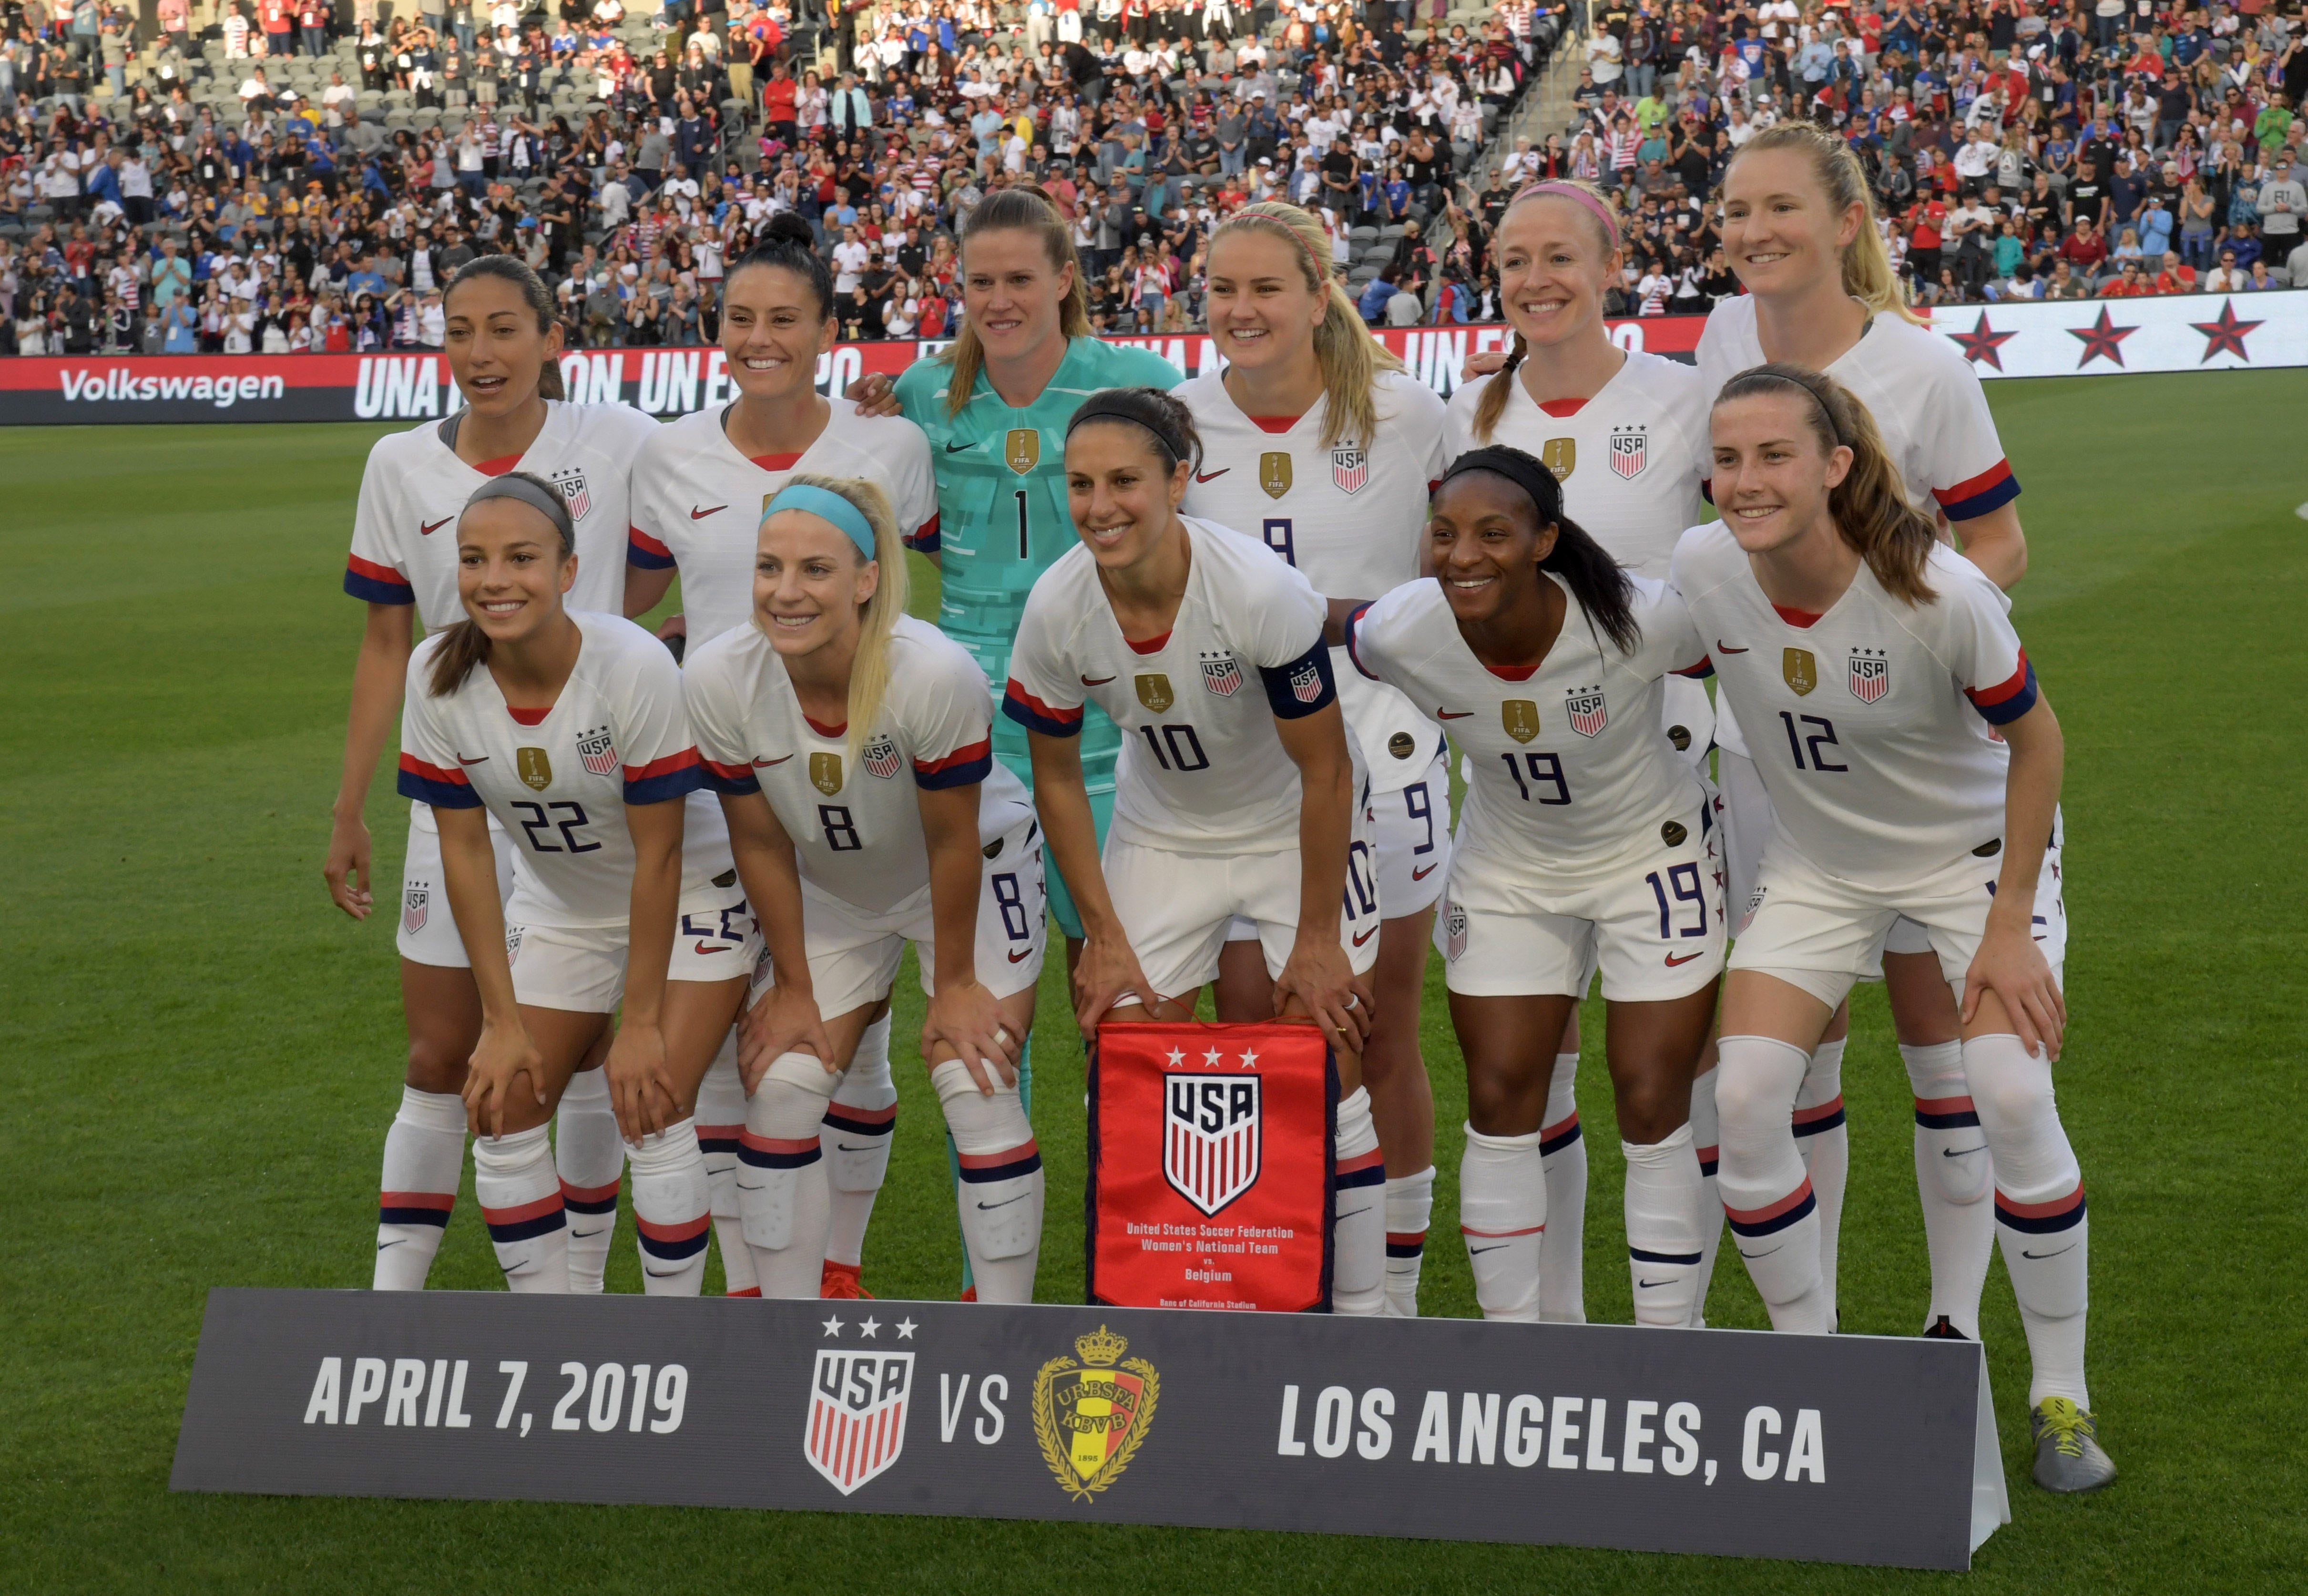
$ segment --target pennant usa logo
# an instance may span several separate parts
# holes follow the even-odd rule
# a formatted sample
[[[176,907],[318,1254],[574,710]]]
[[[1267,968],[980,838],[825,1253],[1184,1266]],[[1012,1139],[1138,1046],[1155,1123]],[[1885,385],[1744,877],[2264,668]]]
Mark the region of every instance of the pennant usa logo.
[[[909,1351],[857,1350],[823,1346],[817,1350],[805,1435],[805,1455],[814,1469],[846,1497],[894,1465],[903,1449],[915,1355]]]
[[[1164,1077],[1165,1103],[1163,1173],[1168,1185],[1204,1215],[1213,1217],[1254,1186],[1261,1169],[1262,1093],[1259,1076],[1174,1074]]]

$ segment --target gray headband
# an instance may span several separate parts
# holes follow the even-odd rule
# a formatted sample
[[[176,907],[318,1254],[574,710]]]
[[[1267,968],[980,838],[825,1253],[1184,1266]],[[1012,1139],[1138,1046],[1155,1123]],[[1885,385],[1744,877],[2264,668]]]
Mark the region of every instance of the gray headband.
[[[512,471],[491,479],[469,496],[464,507],[468,510],[484,501],[495,498],[514,498],[538,510],[553,523],[567,551],[575,551],[574,527],[564,497],[557,488],[528,472]]]

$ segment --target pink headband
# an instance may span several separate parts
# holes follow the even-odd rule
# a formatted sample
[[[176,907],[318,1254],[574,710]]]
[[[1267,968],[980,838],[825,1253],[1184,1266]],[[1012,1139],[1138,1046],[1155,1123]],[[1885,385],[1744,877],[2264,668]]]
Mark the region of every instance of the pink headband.
[[[1528,185],[1515,194],[1508,208],[1529,197],[1563,197],[1574,201],[1597,217],[1603,224],[1611,247],[1615,250],[1622,246],[1620,229],[1609,208],[1583,188],[1573,183],[1557,180],[1546,180]]]

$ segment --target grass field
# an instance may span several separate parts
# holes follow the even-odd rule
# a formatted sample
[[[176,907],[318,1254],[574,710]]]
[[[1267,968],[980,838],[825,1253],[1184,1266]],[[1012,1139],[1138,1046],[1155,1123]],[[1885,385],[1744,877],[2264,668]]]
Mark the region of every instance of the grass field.
[[[21,429],[0,437],[0,1086],[13,1197],[0,1243],[7,1361],[0,1384],[0,1589],[495,1592],[825,1586],[954,1590],[1614,1590],[1697,1585],[1719,1592],[1908,1590],[1933,1576],[1592,1552],[1200,1531],[656,1509],[172,1497],[165,1487],[206,1289],[215,1284],[340,1287],[368,1282],[380,1142],[399,1095],[402,1043],[390,912],[406,821],[382,772],[370,806],[383,914],[357,927],[329,907],[319,880],[359,612],[337,589],[358,473],[373,427]],[[2293,1452],[2308,1343],[2301,1169],[2304,850],[2283,841],[2308,818],[2297,683],[2308,589],[2308,465],[2296,442],[2308,373],[2251,373],[1990,384],[2035,555],[2016,617],[2066,730],[2071,1034],[2060,1095],[2092,1195],[2092,1392],[2122,1479],[2098,1497],[2054,1501],[2027,1481],[2024,1345],[2000,1264],[1988,1285],[1986,1326],[2016,1518],[1977,1557],[1977,1590],[2298,1590],[2308,1561],[2308,1469]],[[1908,1098],[1876,988],[1862,992],[1845,1079],[1855,1165],[1842,1249],[1846,1329],[1913,1333],[1928,1279],[1913,1193]],[[956,1258],[936,1107],[921,1069],[901,1064],[899,1150],[867,1247],[867,1283],[883,1296],[951,1297]],[[1053,963],[1038,1032],[1037,1126],[1052,1186],[1039,1295],[1081,1300],[1081,1072]],[[1580,1084],[1593,1161],[1587,1268],[1591,1317],[1629,1320],[1610,1093],[1592,1050]],[[1427,1311],[1474,1313],[1464,1254],[1449,1241],[1464,1091],[1435,975],[1425,1014],[1443,1148]],[[497,1289],[469,1178],[434,1283]],[[1710,1319],[1760,1328],[1764,1316],[1735,1259],[1716,1277]],[[611,1289],[639,1290],[626,1217]]]

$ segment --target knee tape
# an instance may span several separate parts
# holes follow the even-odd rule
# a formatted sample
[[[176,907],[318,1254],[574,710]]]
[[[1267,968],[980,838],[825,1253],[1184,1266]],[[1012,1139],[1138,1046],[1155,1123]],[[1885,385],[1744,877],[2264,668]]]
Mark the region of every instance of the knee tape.
[[[738,1207],[747,1245],[774,1252],[792,1245],[795,1217],[804,1172],[822,1160],[817,1131],[832,1083],[814,1057],[789,1052],[775,1059],[751,1100],[739,1153]]]
[[[1971,1096],[1990,1150],[1998,1188],[2020,1203],[2039,1202],[2071,1191],[2080,1178],[2078,1164],[2056,1111],[2050,1060],[2027,1053],[2016,1035],[1994,1033],[1963,1043],[1963,1062]]]
[[[1042,1206],[1035,1198],[1042,1185],[1042,1163],[1016,1087],[1001,1087],[989,1096],[979,1091],[960,1060],[948,1060],[932,1073],[932,1082],[943,1108],[960,1165],[959,1203],[961,1226],[974,1250],[989,1260],[1022,1255],[1038,1244]]]

